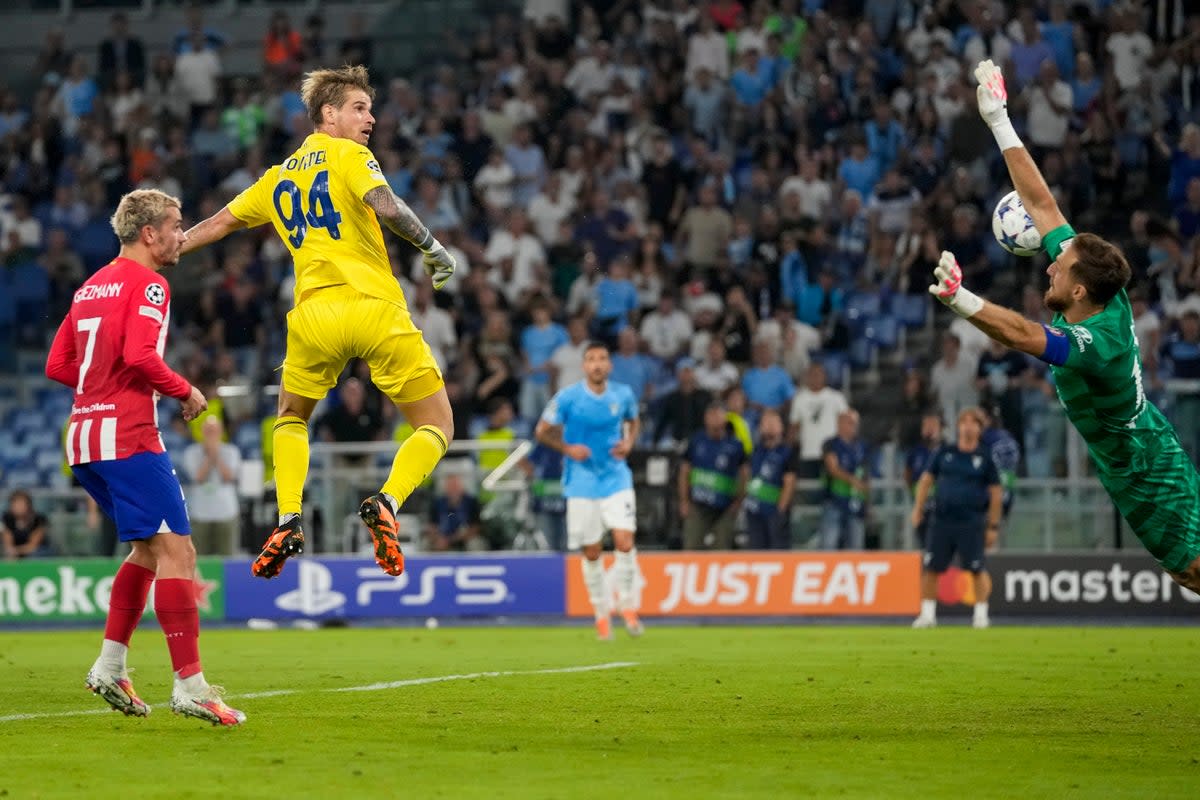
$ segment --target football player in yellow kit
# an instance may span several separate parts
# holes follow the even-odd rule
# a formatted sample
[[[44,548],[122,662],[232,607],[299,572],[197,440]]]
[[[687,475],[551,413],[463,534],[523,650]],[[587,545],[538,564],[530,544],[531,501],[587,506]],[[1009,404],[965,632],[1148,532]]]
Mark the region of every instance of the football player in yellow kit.
[[[308,72],[300,91],[315,129],[297,150],[217,213],[188,230],[184,253],[202,247],[238,230],[270,223],[292,254],[295,266],[295,307],[288,315],[287,343],[273,441],[279,522],[253,566],[254,574],[267,579],[278,575],[286,559],[303,551],[302,497],[309,461],[308,421],[318,401],[331,389],[350,358],[359,357],[368,362],[374,383],[396,404],[415,431],[400,447],[382,491],[364,500],[358,512],[373,534],[376,561],[387,574],[399,575],[405,564],[397,536],[396,513],[409,494],[427,477],[445,453],[453,434],[452,412],[439,367],[409,313],[406,300],[389,264],[381,224],[420,249],[435,288],[441,288],[454,272],[455,260],[388,185],[367,143],[375,122],[371,110],[374,93],[363,66]]]

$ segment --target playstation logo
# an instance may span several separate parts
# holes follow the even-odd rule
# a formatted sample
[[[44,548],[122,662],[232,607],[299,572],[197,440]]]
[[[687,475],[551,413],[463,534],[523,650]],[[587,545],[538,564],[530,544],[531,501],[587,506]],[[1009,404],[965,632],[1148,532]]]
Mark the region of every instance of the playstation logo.
[[[329,569],[318,562],[307,560],[298,560],[298,585],[296,589],[280,595],[274,603],[281,610],[299,613],[306,616],[317,616],[345,606],[346,599],[345,595],[332,589],[332,574]]]

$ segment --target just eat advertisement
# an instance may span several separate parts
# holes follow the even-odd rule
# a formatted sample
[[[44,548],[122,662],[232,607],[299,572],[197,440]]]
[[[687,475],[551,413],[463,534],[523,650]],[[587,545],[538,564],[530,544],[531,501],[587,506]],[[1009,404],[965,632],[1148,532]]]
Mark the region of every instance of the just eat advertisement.
[[[920,554],[916,553],[867,552],[859,553],[776,553],[761,552],[703,553],[639,553],[641,613],[646,616],[750,616],[763,615],[868,616],[915,615],[919,609]],[[591,616],[592,612],[582,577],[579,556],[566,558],[567,610],[569,616]],[[612,554],[605,554],[606,571],[612,568]]]

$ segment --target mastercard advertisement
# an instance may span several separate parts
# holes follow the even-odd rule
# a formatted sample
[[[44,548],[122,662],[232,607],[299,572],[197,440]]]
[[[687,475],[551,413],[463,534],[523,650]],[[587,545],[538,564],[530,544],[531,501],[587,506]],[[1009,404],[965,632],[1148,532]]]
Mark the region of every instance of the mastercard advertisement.
[[[807,615],[820,616],[914,616],[919,610],[920,554],[873,552],[851,553],[780,553],[758,552],[697,553],[673,552],[669,553],[638,553],[640,608],[642,616],[698,615],[713,616]],[[592,612],[583,581],[579,556],[567,557],[567,611],[570,616],[592,616]],[[609,588],[613,592],[611,552],[603,556]]]

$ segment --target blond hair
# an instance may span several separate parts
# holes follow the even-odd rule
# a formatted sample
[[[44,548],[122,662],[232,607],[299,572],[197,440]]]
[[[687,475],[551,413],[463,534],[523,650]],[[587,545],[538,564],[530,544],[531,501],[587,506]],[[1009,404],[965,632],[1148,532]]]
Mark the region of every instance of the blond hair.
[[[130,192],[122,197],[116,210],[110,220],[111,226],[121,244],[130,244],[136,242],[139,238],[142,228],[148,225],[158,227],[166,217],[170,207],[181,209],[181,200],[156,189],[138,189]]]
[[[358,89],[366,93],[368,97],[373,100],[376,93],[370,83],[367,69],[360,65],[352,66],[348,65],[337,69],[324,69],[311,71],[304,76],[300,89],[301,98],[308,112],[309,117],[315,126],[321,125],[323,121],[322,108],[327,104],[339,109],[345,101],[347,90]]]

